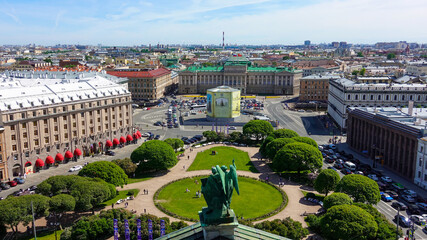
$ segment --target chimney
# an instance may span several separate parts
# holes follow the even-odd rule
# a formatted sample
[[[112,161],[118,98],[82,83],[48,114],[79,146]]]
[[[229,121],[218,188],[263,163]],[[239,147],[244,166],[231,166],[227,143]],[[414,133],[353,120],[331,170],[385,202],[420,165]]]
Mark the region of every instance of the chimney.
[[[412,116],[413,112],[413,109],[414,101],[409,101],[408,106],[408,115]]]

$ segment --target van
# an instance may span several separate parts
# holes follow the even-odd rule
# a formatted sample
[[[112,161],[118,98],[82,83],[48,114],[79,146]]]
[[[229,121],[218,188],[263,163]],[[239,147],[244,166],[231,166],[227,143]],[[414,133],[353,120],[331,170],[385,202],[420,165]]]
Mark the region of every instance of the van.
[[[348,162],[348,161],[344,163],[344,168],[346,168],[352,171],[355,171],[356,169],[356,165],[354,163],[350,162]]]

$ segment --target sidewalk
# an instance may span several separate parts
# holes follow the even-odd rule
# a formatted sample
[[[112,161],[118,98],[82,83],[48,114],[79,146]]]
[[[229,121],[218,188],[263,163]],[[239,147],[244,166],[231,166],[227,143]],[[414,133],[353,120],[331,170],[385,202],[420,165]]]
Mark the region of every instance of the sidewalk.
[[[427,198],[427,191],[420,187],[415,184],[409,180],[400,176],[398,174],[377,162],[377,167],[374,169],[381,170],[384,172],[384,173],[395,181],[403,185],[407,188],[415,191],[419,195],[423,197],[423,198]],[[343,143],[339,144],[336,144],[337,148],[351,154],[357,159],[358,159],[363,163],[368,164],[372,167],[373,160],[368,158],[353,150],[346,144],[348,143]]]

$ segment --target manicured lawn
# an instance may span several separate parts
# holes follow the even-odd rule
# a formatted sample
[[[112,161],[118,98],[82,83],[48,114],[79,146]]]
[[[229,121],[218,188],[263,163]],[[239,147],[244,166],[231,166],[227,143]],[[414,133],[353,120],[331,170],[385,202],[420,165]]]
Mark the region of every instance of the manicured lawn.
[[[231,147],[219,146],[221,147],[214,147],[206,150],[197,154],[196,158],[188,170],[190,171],[201,170],[210,170],[213,166],[220,165],[218,166],[224,165],[228,166],[232,164],[232,161],[234,158],[237,170],[249,171],[254,172],[258,172],[251,162],[247,152],[242,151],[238,149]],[[212,151],[216,151],[217,153],[216,155],[212,155]]]
[[[137,196],[140,190],[138,189],[132,189],[128,190],[119,191],[119,194],[114,198],[110,200],[103,202],[102,205],[107,206],[112,205],[112,204],[117,202],[120,199],[124,199],[129,196],[128,193],[131,190],[132,190],[136,191],[134,195],[135,196]]]
[[[240,196],[235,191],[233,194],[231,207],[239,217],[243,216],[245,219],[258,217],[273,211],[280,206],[283,200],[282,195],[275,187],[256,180],[242,177],[239,177],[239,182]],[[202,195],[200,198],[196,197],[196,192],[201,190],[201,184],[200,177],[193,178],[187,178],[168,185],[160,191],[157,202],[170,211],[180,216],[189,218],[198,219],[198,212],[207,205]],[[187,187],[191,192],[186,192]],[[197,178],[198,184],[194,183]]]
[[[37,233],[37,239],[40,240],[55,240],[55,233],[53,230],[53,232],[49,232]],[[61,234],[63,231],[64,230],[59,230],[56,232],[57,234],[57,238],[59,239]],[[30,238],[23,238],[27,240],[34,240],[34,237]]]

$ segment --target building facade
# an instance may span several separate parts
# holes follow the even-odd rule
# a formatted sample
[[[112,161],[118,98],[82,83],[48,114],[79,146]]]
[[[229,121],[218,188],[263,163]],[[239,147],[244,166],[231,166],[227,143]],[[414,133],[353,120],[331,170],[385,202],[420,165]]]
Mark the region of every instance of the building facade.
[[[300,80],[302,74],[300,70],[296,70],[291,68],[279,67],[261,67],[251,66],[251,63],[244,58],[240,57],[231,57],[224,65],[203,67],[204,66],[191,66],[179,73],[179,87],[178,92],[181,94],[205,94],[207,90],[215,87],[224,85],[241,90],[242,95],[251,94],[295,95],[299,94]]]
[[[5,130],[3,126],[0,126],[0,180],[3,181],[9,178],[8,175],[6,156],[5,151],[5,139],[4,130]]]
[[[30,174],[36,170],[36,160],[40,158],[43,163],[48,156],[61,158],[68,150],[72,154],[87,156],[105,151],[106,141],[133,134],[132,119],[131,94],[124,88],[108,80],[100,75],[85,78],[78,74],[68,79],[63,74],[37,73],[32,73],[31,77],[21,72],[14,72],[6,74],[0,75],[0,100],[1,124],[4,128],[1,146],[2,159],[6,162],[8,172],[3,175],[11,177],[26,173]]]
[[[406,74],[413,76],[420,76],[427,75],[427,63],[417,63],[413,64],[408,64],[406,68]]]
[[[178,80],[177,78],[171,78],[171,71],[165,68],[159,68],[154,70],[148,69],[141,69],[137,70],[135,69],[119,71],[108,71],[107,73],[111,75],[124,78],[128,78],[128,88],[132,95],[132,99],[137,102],[140,101],[154,101],[159,99],[163,97],[167,94],[171,93],[177,88]]]
[[[334,120],[340,128],[346,129],[347,109],[349,107],[397,107],[408,106],[408,101],[413,101],[415,106],[427,106],[427,84],[371,84],[357,83],[347,79],[343,78],[329,81],[328,106],[328,113]]]
[[[408,113],[408,109],[399,109],[390,107],[388,108],[350,108],[348,115],[347,140],[347,144],[353,149],[367,155],[374,161],[373,165],[380,164],[390,169],[411,181],[414,181],[414,177],[418,174],[416,170],[418,164],[417,159],[417,151],[419,144],[419,138],[427,136],[427,132],[425,128],[426,121],[421,119],[427,117],[427,108],[418,109],[417,115]]]
[[[338,75],[323,75],[315,74],[317,75],[312,75],[301,78],[300,83],[300,95],[299,97],[300,101],[327,101],[328,97],[329,87],[329,81],[332,80],[338,79],[341,77]]]
[[[427,137],[423,137],[418,139],[417,153],[416,162],[417,160],[416,166],[416,170],[414,179],[414,183],[421,187],[425,189],[427,189]]]

